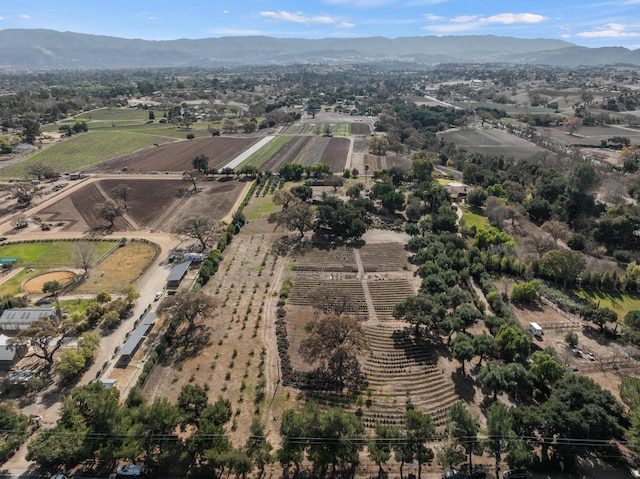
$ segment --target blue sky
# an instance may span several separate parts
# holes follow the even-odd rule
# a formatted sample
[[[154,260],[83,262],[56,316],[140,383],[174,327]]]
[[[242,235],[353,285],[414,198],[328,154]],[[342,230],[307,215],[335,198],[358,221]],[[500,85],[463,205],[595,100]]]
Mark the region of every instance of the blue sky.
[[[586,46],[623,46],[634,49],[640,47],[640,0],[585,1],[565,0],[300,0],[293,1],[255,0],[81,0],[30,0],[20,1],[0,0],[0,29],[15,28],[39,28],[152,40],[249,35],[265,35],[277,37],[309,38],[382,36],[392,38],[403,36],[488,34],[526,38],[555,38]]]

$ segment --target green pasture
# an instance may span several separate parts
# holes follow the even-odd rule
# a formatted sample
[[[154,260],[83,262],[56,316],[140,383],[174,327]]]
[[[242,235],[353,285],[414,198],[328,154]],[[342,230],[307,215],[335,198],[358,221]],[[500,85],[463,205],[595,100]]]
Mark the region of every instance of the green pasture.
[[[125,133],[134,133],[159,136],[180,139],[186,139],[187,135],[191,134],[198,138],[211,136],[211,134],[206,128],[209,124],[199,124],[197,123],[187,130],[181,127],[176,127],[170,124],[161,124],[156,122],[154,123],[150,123],[130,125],[125,125],[113,129]]]
[[[634,310],[640,310],[640,294],[629,294],[604,292],[596,291],[579,290],[575,293],[581,297],[586,299],[593,303],[602,307],[608,307],[617,313],[619,320],[623,320],[628,312]]]
[[[102,162],[115,157],[160,144],[170,143],[172,140],[163,136],[118,130],[116,131],[108,130],[106,131],[91,131],[68,139],[36,152],[23,160],[0,169],[0,177],[7,178],[17,178],[25,176],[25,169],[31,164],[39,162],[45,162],[59,172],[73,172],[94,164]]]
[[[259,168],[260,166],[271,158],[286,144],[293,139],[293,136],[285,135],[277,136],[259,150],[248,157],[240,166],[254,166]]]
[[[0,246],[0,258],[17,258],[16,266],[27,266],[37,268],[41,268],[51,266],[64,266],[75,267],[77,262],[75,258],[75,246],[78,242],[68,241],[54,241],[50,242],[18,243]],[[116,241],[95,241],[91,244],[95,245],[96,259],[100,258],[116,245]]]
[[[24,281],[49,271],[49,268],[33,268],[33,271],[29,271],[25,268],[7,280],[0,284],[0,295],[18,295],[21,291],[21,286]],[[2,279],[0,276],[0,282]]]
[[[489,223],[487,218],[476,208],[472,208],[462,207],[463,214],[462,216],[462,220],[465,226],[469,228],[476,228],[489,227]]]
[[[276,212],[279,208],[272,200],[271,194],[270,196],[258,198],[253,198],[245,208],[243,211],[248,221],[251,220],[266,218],[272,213]]]

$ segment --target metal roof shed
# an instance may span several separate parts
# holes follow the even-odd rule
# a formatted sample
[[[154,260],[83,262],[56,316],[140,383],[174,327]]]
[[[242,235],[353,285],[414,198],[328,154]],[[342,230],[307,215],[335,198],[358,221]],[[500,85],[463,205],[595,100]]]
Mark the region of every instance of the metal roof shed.
[[[141,323],[136,327],[118,353],[122,361],[129,361],[135,353],[144,337],[155,322],[156,313],[152,311],[146,314],[142,319]]]
[[[11,331],[19,331],[27,328],[38,319],[43,317],[52,318],[56,316],[56,308],[52,307],[46,307],[42,308],[14,308],[5,310],[0,317],[0,330]]]
[[[192,261],[184,261],[177,264],[172,270],[167,278],[167,287],[177,287],[183,278],[187,271]]]

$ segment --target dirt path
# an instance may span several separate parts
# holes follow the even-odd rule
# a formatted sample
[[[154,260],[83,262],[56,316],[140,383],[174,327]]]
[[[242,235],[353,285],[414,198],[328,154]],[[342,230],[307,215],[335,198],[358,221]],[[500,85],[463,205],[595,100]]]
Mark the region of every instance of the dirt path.
[[[377,320],[377,316],[375,311],[375,307],[371,295],[369,288],[367,279],[367,275],[365,272],[363,263],[360,254],[359,250],[354,248],[353,251],[355,259],[356,264],[358,269],[357,278],[361,280],[365,301],[367,305],[368,315],[369,321],[373,322]]]
[[[273,404],[281,382],[280,356],[277,348],[276,325],[277,317],[276,313],[277,297],[277,292],[282,282],[282,277],[285,270],[286,262],[286,257],[280,257],[275,267],[273,281],[268,293],[268,299],[265,305],[265,314],[266,324],[264,329],[263,338],[264,344],[267,349],[266,368],[266,397],[269,402],[269,406],[266,413],[265,428],[265,432],[272,445],[278,445],[281,439],[278,427],[279,423],[274,415]]]

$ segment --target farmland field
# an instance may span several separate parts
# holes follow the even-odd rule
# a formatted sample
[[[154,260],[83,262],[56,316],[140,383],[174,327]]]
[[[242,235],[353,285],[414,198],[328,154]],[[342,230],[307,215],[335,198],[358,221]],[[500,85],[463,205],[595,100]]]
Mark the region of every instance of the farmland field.
[[[126,217],[117,217],[113,228],[118,231],[130,231],[144,228],[170,232],[176,224],[191,215],[204,214],[215,220],[220,220],[228,214],[247,183],[239,181],[213,181],[200,183],[196,194],[177,197],[177,189],[186,184],[180,180],[156,178],[144,179],[132,179],[124,177],[121,179],[104,179],[89,184],[41,210],[39,214],[45,222],[64,223],[63,230],[76,231],[88,231],[107,226],[107,222],[97,215],[95,205],[111,197],[111,191],[116,185],[125,184],[133,189],[127,202]]]
[[[260,171],[276,171],[285,164],[295,162],[300,154],[306,146],[311,141],[311,137],[299,136],[278,136],[275,141],[270,144],[270,147],[278,141],[280,146],[277,150],[270,149],[269,156],[264,155],[264,160],[261,162],[259,167]],[[279,142],[280,138],[285,138],[286,142],[283,143]],[[262,156],[264,150],[264,149],[257,153]]]
[[[334,173],[338,173],[342,171],[347,163],[350,144],[350,140],[346,138],[332,138],[320,159],[320,162],[328,165]]]
[[[289,135],[322,135],[329,133],[334,136],[363,135],[369,135],[371,131],[369,124],[365,123],[335,122],[315,122],[313,123],[306,123],[290,125],[282,130],[282,134]]]
[[[390,154],[386,155],[374,155],[369,153],[365,153],[363,159],[364,165],[369,165],[369,174],[376,170],[387,169],[393,166],[400,166],[408,169],[411,164],[411,160],[408,158]],[[364,173],[364,167],[359,171]]]
[[[546,150],[532,143],[518,137],[505,131],[494,129],[488,130],[458,130],[446,132],[442,135],[445,140],[455,143],[458,147],[462,148],[471,153],[478,153],[490,155],[501,155],[508,158],[522,159],[531,157],[538,153],[546,152]]]
[[[329,165],[334,173],[341,172],[347,161],[350,140],[346,138],[318,137],[313,137],[308,145],[299,161],[302,165],[309,166],[314,165],[320,161]]]
[[[126,167],[130,173],[145,173],[157,171],[170,171],[179,172],[192,169],[192,161],[196,156],[203,154],[209,158],[209,168],[217,168],[256,142],[257,138],[210,137],[179,142],[125,155],[85,170],[90,173],[122,171]]]
[[[556,143],[564,145],[579,145],[600,146],[602,141],[606,141],[615,136],[621,136],[630,138],[632,144],[636,144],[640,143],[640,130],[633,130],[629,128],[618,128],[614,126],[604,126],[590,127],[582,126],[574,135],[569,135],[565,129],[561,128],[551,128],[542,130],[538,129],[538,131],[548,136]]]
[[[24,178],[25,170],[32,163],[45,162],[59,172],[74,172],[118,156],[149,148],[156,144],[161,145],[171,143],[176,140],[166,137],[132,132],[112,131],[92,131],[67,139],[39,151],[16,163],[8,165],[0,169],[0,177],[7,178]]]

